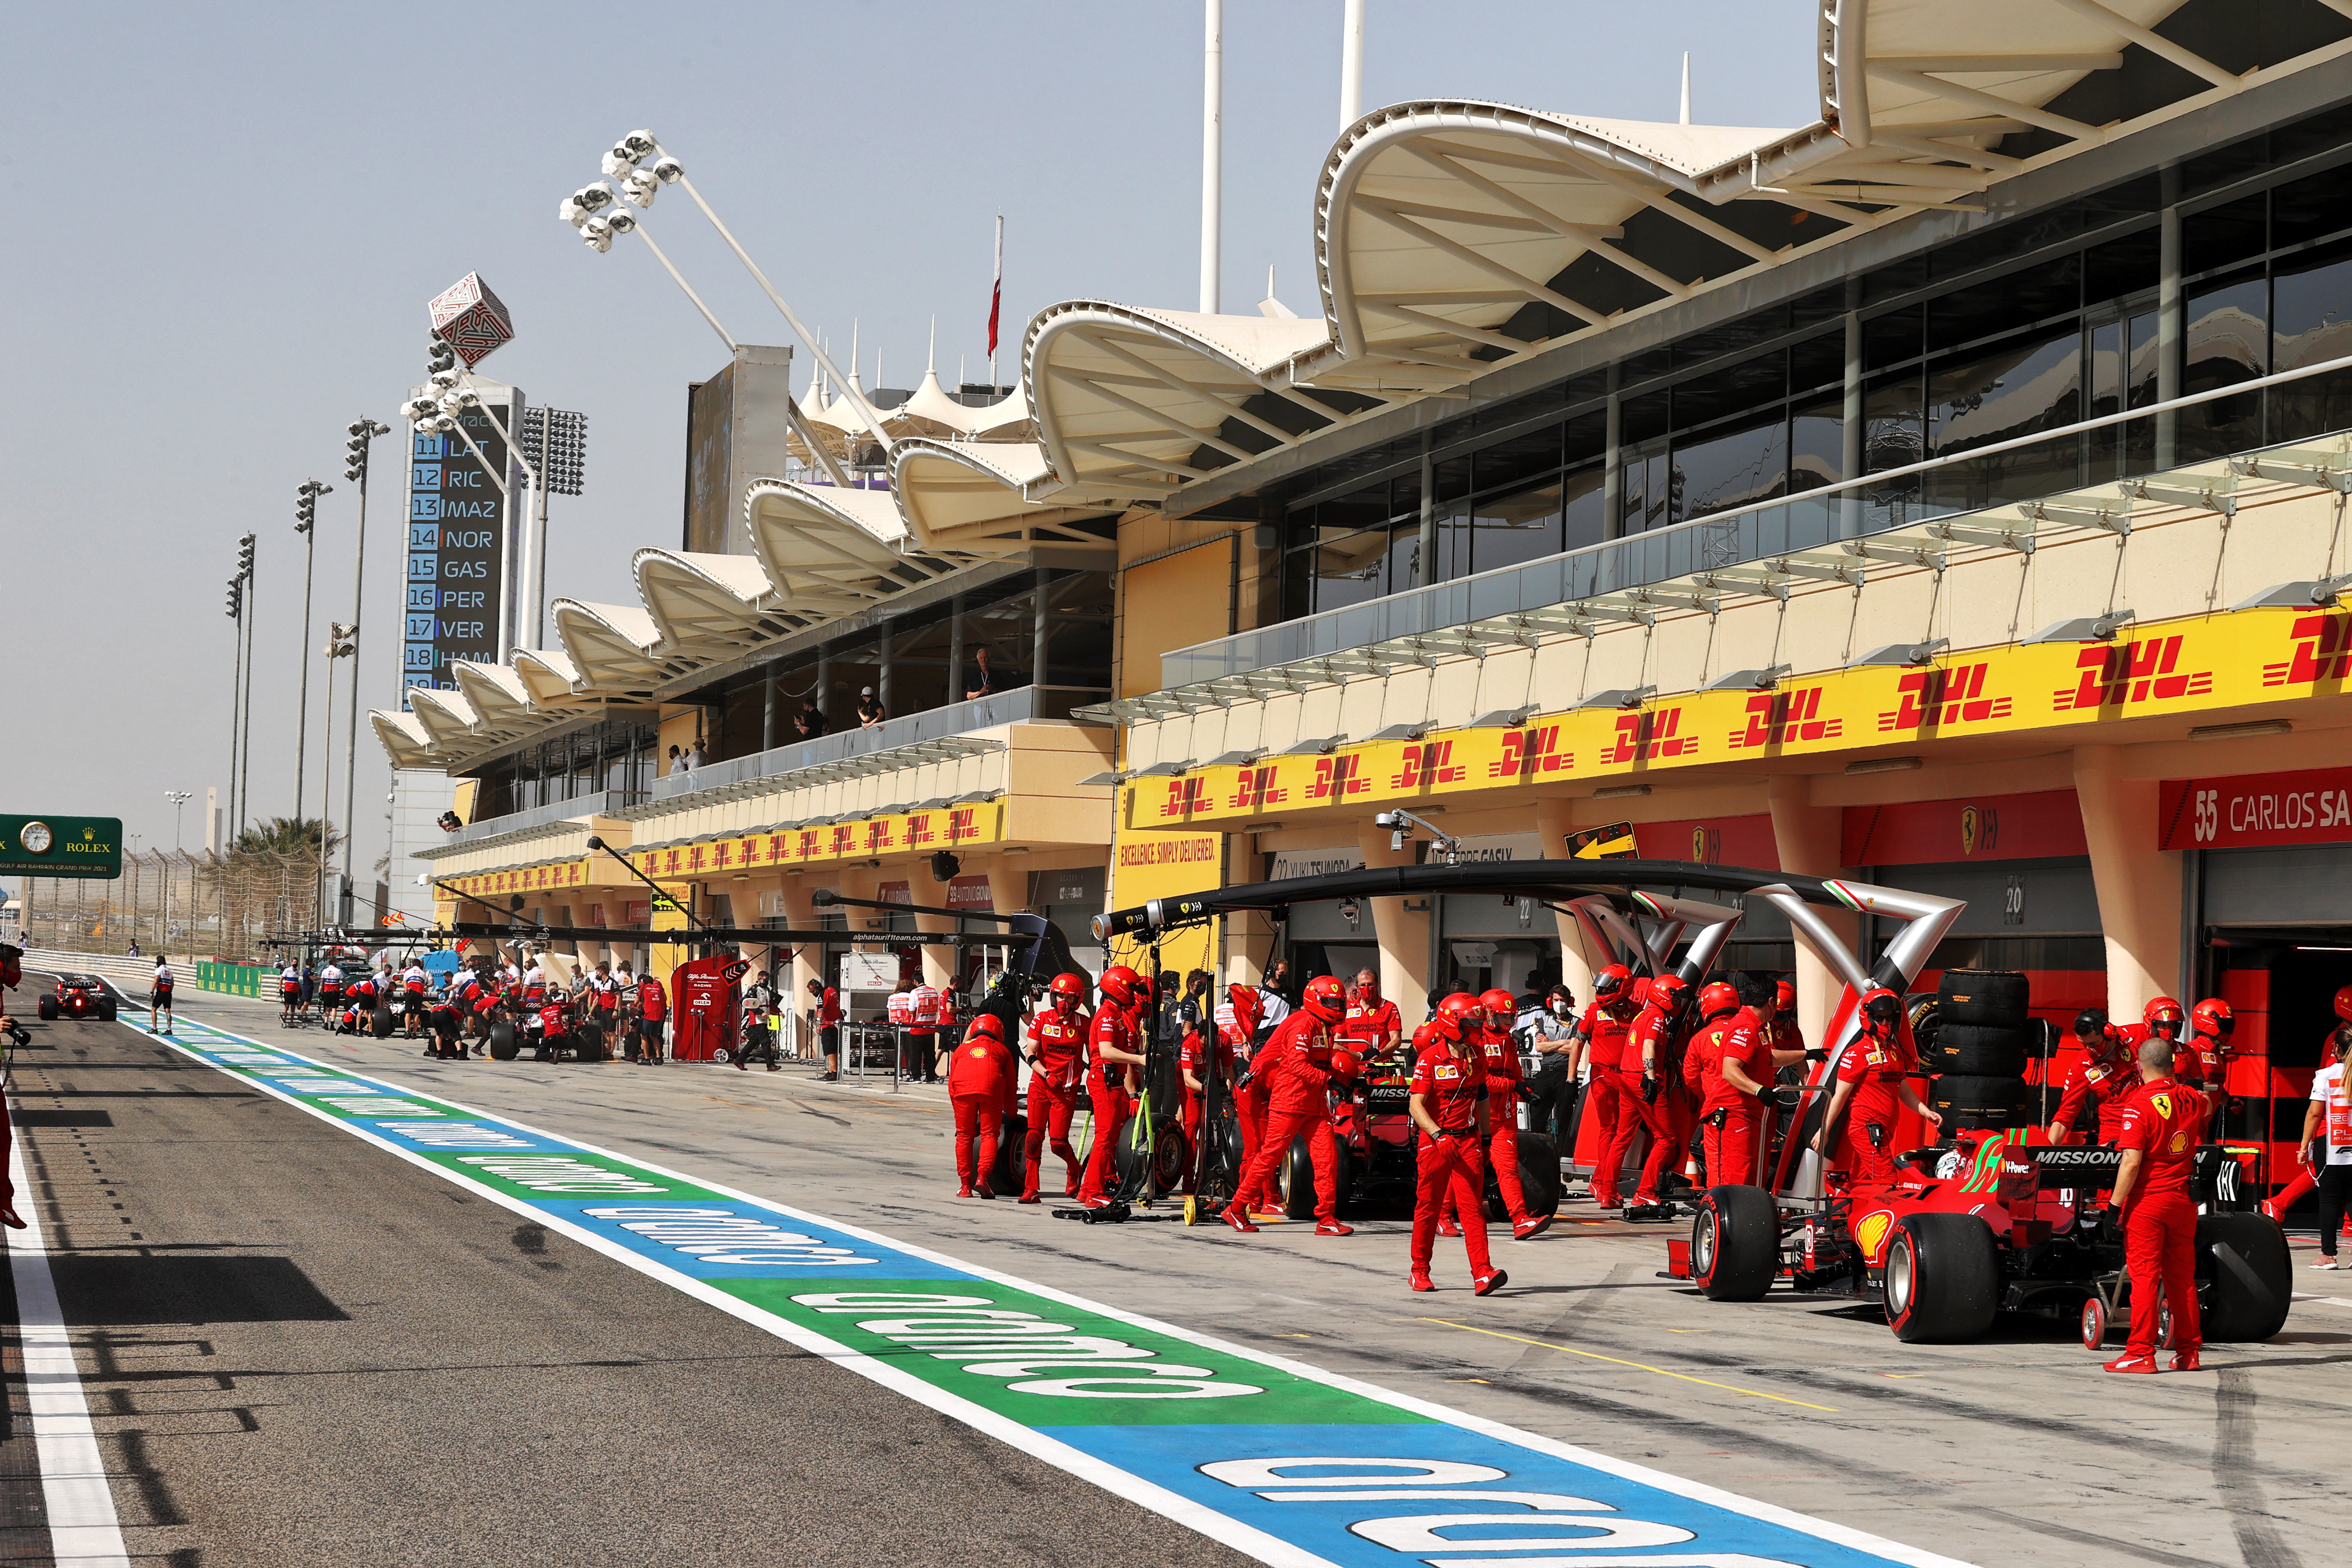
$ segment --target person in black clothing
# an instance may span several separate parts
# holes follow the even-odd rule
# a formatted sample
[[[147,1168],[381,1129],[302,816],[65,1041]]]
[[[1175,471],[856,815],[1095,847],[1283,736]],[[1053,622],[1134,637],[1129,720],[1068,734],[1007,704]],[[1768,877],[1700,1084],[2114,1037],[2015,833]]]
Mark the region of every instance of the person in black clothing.
[[[861,728],[870,728],[879,724],[887,715],[883,706],[872,687],[865,687],[856,705],[856,718]]]
[[[1016,671],[992,669],[989,649],[983,646],[975,649],[973,656],[978,668],[978,685],[966,690],[966,700],[974,700],[1017,688],[1025,683]]]
[[[828,731],[825,716],[818,706],[814,697],[803,700],[802,710],[794,716],[793,722],[796,732],[803,740],[820,737]]]
[[[768,972],[761,969],[743,994],[744,1040],[734,1065],[745,1071],[754,1057],[763,1059],[768,1071],[781,1070],[781,1055],[771,1023],[780,995],[770,984]]]

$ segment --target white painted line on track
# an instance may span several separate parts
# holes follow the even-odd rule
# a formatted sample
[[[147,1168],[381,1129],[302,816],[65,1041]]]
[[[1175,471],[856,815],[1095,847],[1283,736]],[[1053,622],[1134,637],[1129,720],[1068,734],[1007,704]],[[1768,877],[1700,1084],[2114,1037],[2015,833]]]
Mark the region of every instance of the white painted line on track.
[[[10,1267],[17,1302],[24,1373],[55,1563],[61,1568],[127,1568],[128,1560],[109,1482],[82,1388],[68,1329],[65,1325],[48,1263],[45,1235],[18,1139],[12,1139],[7,1168],[27,1229],[9,1242]]]
[[[826,1215],[815,1214],[464,1103],[440,1092],[415,1089],[199,1022],[195,1027],[226,1041],[314,1067],[404,1096],[423,1096],[472,1117],[646,1171],[1091,1313],[1289,1373],[1295,1377],[1708,1506],[1912,1568],[1973,1568],[1958,1560],[1445,1406],[1261,1350],[1244,1348],[1187,1328],[1104,1304]],[[1327,1559],[975,1403],[635,1251],[529,1201],[500,1192],[256,1077],[233,1074],[188,1043],[125,1023],[143,1038],[162,1040],[200,1062],[639,1272],[1062,1469],[1277,1568],[1338,1568]],[[1573,1563],[1587,1568],[1743,1568],[1781,1561],[1720,1552],[1702,1557],[1583,1555],[1573,1558],[1448,1558],[1458,1568],[1517,1561],[1523,1568]],[[1473,1551],[1484,1542],[1444,1540],[1443,1549]]]

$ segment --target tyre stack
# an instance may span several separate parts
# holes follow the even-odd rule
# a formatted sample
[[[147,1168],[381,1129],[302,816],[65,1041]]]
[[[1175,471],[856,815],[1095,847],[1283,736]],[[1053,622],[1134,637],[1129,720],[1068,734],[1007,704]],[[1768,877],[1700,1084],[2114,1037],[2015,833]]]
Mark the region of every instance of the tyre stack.
[[[1940,979],[1932,1040],[1923,1043],[1923,1068],[1934,1077],[1928,1102],[1942,1116],[1945,1133],[1971,1129],[2005,1131],[2025,1126],[2031,1121],[2030,1090],[2023,1075],[2032,1039],[2027,976],[2012,972],[1947,970]]]

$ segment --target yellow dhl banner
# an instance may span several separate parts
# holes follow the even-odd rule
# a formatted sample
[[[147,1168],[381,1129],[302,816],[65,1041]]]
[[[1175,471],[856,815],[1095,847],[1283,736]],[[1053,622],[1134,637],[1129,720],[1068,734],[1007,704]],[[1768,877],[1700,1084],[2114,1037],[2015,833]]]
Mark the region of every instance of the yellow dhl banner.
[[[486,898],[504,894],[562,890],[581,886],[594,879],[593,859],[583,858],[506,870],[471,874],[445,879],[449,885],[470,896]]]
[[[1520,727],[1438,731],[1419,741],[1346,745],[1327,755],[1279,756],[1126,785],[1121,792],[1121,824],[1130,829],[1161,829],[1344,805],[1406,801],[1563,779],[1631,775],[1730,761],[1819,753],[1915,741],[2082,726],[2336,693],[2352,675],[2352,610],[2259,609],[2147,624],[2112,643],[2015,646],[1955,655],[1922,667],[1870,667],[1790,679],[1772,691],[1698,692],[1655,700],[1635,710],[1591,710],[1541,716]]]
[[[933,851],[1002,841],[1005,804],[999,801],[868,817],[777,832],[723,837],[708,842],[633,852],[631,859],[650,876],[690,876]]]

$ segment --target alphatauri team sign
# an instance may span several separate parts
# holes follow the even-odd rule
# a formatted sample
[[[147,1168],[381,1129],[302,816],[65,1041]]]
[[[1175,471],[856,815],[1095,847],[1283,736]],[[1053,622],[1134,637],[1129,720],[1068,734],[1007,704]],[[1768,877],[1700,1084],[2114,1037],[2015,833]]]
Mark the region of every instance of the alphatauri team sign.
[[[178,1049],[886,1387],[1267,1563],[1295,1565],[1560,1563],[1630,1568],[1836,1568],[1888,1563],[1960,1568],[1950,1560],[1489,1422],[973,1267],[942,1255],[333,1068],[184,1019]]]

